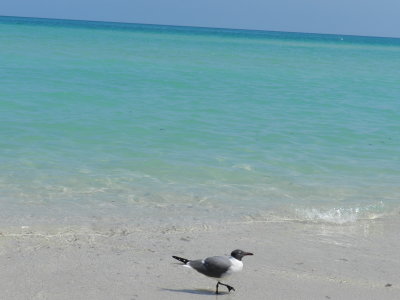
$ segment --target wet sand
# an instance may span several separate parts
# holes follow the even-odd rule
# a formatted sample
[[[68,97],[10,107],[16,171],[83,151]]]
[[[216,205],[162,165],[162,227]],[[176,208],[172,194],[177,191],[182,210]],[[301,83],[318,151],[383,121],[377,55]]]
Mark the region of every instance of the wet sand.
[[[3,228],[0,235],[0,299],[217,299],[400,299],[400,248],[399,217],[340,225],[291,222],[260,222],[228,223],[221,225],[189,227],[143,227],[118,225],[53,228]],[[192,270],[181,267],[170,255],[177,255],[193,259],[214,255],[224,255],[237,248],[254,252],[254,256],[244,258],[244,271],[226,282],[237,289],[230,293],[224,292],[218,296],[214,294],[215,282]]]

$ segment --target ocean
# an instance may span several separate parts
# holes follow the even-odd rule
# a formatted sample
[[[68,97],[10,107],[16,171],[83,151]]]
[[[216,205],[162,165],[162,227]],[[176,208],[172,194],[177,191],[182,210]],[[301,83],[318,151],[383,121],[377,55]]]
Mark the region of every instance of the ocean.
[[[7,17],[0,17],[0,226],[77,225],[97,222],[155,224],[184,224],[237,221],[295,221],[340,224],[398,215],[400,206],[400,39],[335,35],[221,29]]]

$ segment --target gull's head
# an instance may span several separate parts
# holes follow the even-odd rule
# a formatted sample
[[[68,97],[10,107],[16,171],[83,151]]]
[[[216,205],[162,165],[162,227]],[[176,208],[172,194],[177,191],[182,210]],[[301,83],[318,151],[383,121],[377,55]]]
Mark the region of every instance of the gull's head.
[[[238,249],[235,250],[231,252],[231,256],[240,261],[241,261],[243,257],[249,255],[253,255],[253,253],[248,252]]]

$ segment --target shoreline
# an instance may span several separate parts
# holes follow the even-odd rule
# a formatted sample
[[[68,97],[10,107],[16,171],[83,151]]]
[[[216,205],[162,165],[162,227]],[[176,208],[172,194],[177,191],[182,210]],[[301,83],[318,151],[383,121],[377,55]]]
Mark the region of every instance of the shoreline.
[[[28,227],[25,232],[9,234],[3,232],[0,236],[0,261],[2,268],[0,274],[0,297],[7,299],[177,299],[214,297],[215,282],[186,268],[181,268],[170,256],[179,255],[193,260],[207,256],[227,254],[238,247],[255,253],[254,257],[245,257],[243,273],[229,279],[228,283],[236,288],[235,292],[218,296],[239,299],[397,299],[400,292],[398,249],[400,245],[399,234],[396,230],[400,222],[398,216],[388,218],[343,225],[321,224],[298,222],[250,222],[181,227],[148,227],[128,228],[120,225],[106,230],[77,228],[66,232],[35,231],[30,232]]]

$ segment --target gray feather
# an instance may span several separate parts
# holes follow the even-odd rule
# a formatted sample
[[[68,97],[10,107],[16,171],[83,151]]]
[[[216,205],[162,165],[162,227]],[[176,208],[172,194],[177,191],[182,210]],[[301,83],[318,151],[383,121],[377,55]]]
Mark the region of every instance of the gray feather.
[[[226,272],[231,266],[231,263],[228,257],[222,256],[215,256],[213,257],[209,257],[205,259],[203,264],[203,260],[193,260],[188,263],[188,265],[200,273],[201,273],[207,276],[216,278],[220,278],[222,274]]]

